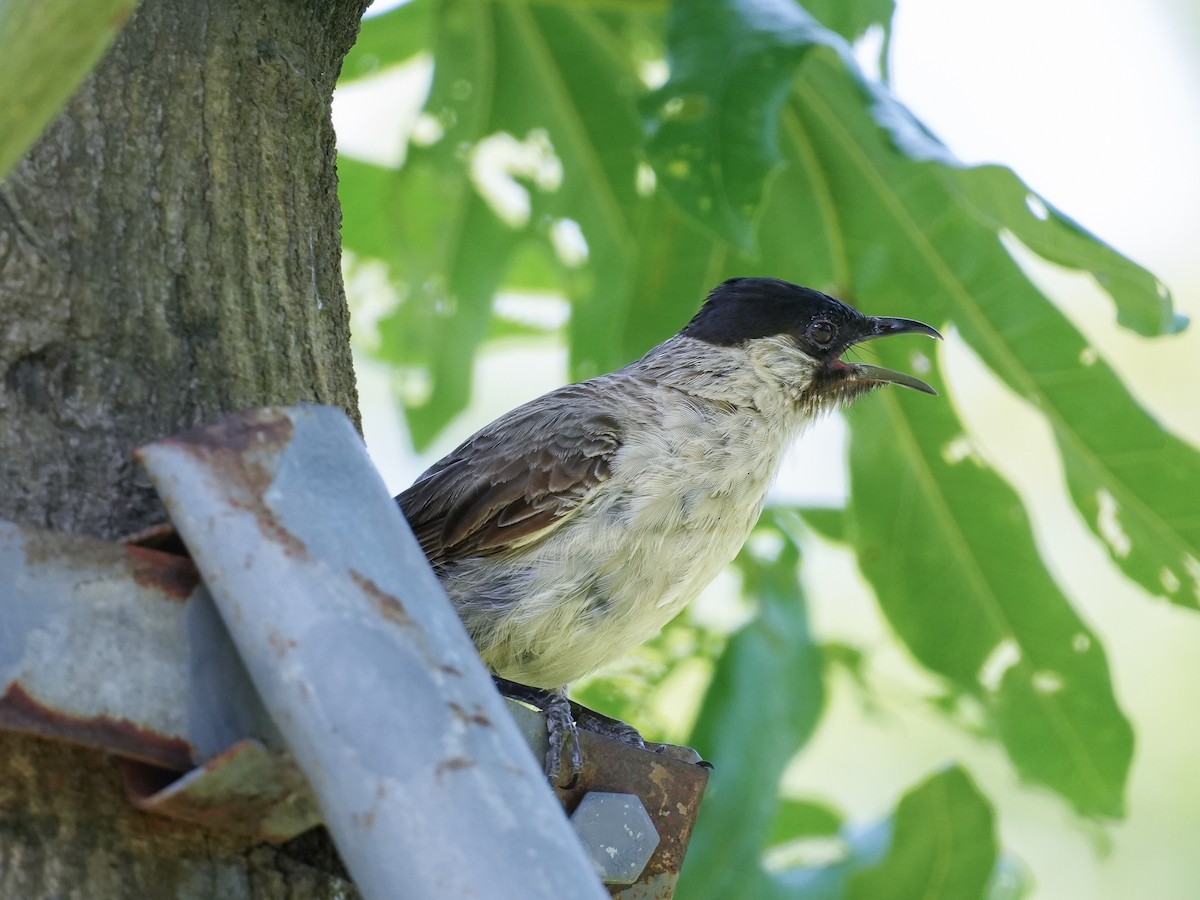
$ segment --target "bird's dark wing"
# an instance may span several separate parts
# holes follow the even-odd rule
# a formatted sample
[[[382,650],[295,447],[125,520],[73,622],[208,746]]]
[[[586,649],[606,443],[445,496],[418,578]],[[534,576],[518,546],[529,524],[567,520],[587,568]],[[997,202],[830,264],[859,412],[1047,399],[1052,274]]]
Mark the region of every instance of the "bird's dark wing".
[[[431,563],[436,566],[465,557],[492,553],[533,540],[565,521],[611,472],[612,458],[621,444],[621,428],[613,410],[587,382],[560,389],[514,410],[482,429],[420,476],[415,483],[396,498]]]

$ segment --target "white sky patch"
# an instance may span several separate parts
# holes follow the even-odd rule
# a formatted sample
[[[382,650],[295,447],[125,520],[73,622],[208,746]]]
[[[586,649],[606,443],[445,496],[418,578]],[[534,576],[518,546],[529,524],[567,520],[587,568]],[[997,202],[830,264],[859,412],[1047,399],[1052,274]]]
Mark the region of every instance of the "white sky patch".
[[[882,26],[876,24],[870,26],[853,45],[853,54],[859,66],[869,78],[875,81],[883,80],[880,65],[884,43],[885,32]]]
[[[552,331],[560,330],[569,320],[570,306],[563,296],[552,294],[537,294],[504,293],[497,295],[493,308],[498,315],[513,321]]]
[[[891,79],[898,96],[967,163],[1002,161],[1013,168],[1044,197],[1090,229],[1136,257],[1160,258],[1164,252],[1194,253],[1193,211],[1200,199],[1195,153],[1200,140],[1200,116],[1179,114],[1200,107],[1200,85],[1193,72],[1189,37],[1157,4],[1133,4],[1125,0],[1019,0],[992,6],[949,0],[899,3],[893,25]],[[1015,46],[1028,65],[1012,65]],[[1114,178],[1116,172],[1137,172],[1129,178]]]
[[[1038,219],[1044,221],[1049,220],[1049,211],[1043,200],[1035,194],[1030,193],[1026,195],[1026,204],[1032,214]]]
[[[587,261],[589,254],[589,247],[579,223],[571,219],[557,219],[550,228],[550,236],[552,245],[559,260],[568,268],[577,268]]]
[[[1074,635],[1072,639],[1072,649],[1078,653],[1083,653],[1088,651],[1092,644],[1091,638],[1083,632],[1079,632]]]
[[[537,189],[546,192],[554,192],[561,186],[563,175],[561,160],[556,156],[547,131],[534,128],[523,141],[506,132],[493,134],[479,141],[470,153],[470,177],[477,191],[499,217],[514,228],[523,227],[529,220],[532,205],[528,188],[516,179],[521,178],[532,182]]]
[[[429,371],[421,367],[408,367],[397,372],[396,377],[397,392],[406,404],[414,406],[420,406],[427,402],[432,395],[433,382]]]
[[[1185,556],[1184,561],[1184,566],[1193,582],[1193,592],[1196,598],[1200,601],[1200,561],[1193,557],[1189,556]]]
[[[339,85],[333,95],[332,118],[337,137],[338,151],[359,160],[398,169],[405,160],[409,137],[417,121],[432,80],[433,67],[431,55],[421,54],[400,65],[386,68],[371,77]]]
[[[368,259],[359,260],[350,251],[344,251],[342,265],[346,294],[354,318],[353,339],[354,346],[374,350],[378,345],[378,322],[392,312],[400,302],[400,297],[392,281],[389,266],[381,261]]]
[[[916,374],[923,375],[928,374],[932,368],[932,362],[930,358],[925,352],[915,351],[910,356],[910,364]]]
[[[1167,594],[1176,594],[1182,585],[1179,577],[1169,568],[1164,566],[1160,571],[1159,576],[1160,582]]]
[[[645,197],[653,194],[656,188],[656,176],[652,167],[644,161],[639,161],[636,172],[636,190],[639,196]]]
[[[1080,363],[1086,367],[1093,366],[1098,360],[1099,356],[1097,351],[1094,347],[1088,346],[1083,349],[1080,353],[1079,358]]]
[[[1065,681],[1059,673],[1049,670],[1039,670],[1032,676],[1032,686],[1035,692],[1044,696],[1048,696],[1061,692],[1065,686]]]
[[[1020,662],[1021,656],[1018,644],[1011,638],[1007,638],[997,643],[980,668],[978,677],[981,685],[986,689],[992,692],[998,690],[1004,675],[1011,668]]]
[[[426,112],[422,112],[415,118],[410,137],[413,144],[422,147],[429,147],[441,140],[445,133],[444,125],[438,117]]]
[[[1119,505],[1111,493],[1104,489],[1097,490],[1096,498],[1099,509],[1097,516],[1097,527],[1102,538],[1119,558],[1127,558],[1132,548],[1132,541],[1120,522],[1118,516],[1120,509]]]
[[[777,561],[784,548],[784,538],[774,531],[761,530],[753,533],[747,542],[746,546],[755,558],[766,563],[773,563]]]
[[[849,482],[847,458],[848,426],[840,413],[835,412],[813,424],[784,454],[778,477],[768,496],[771,503],[790,505],[828,507],[844,507],[849,495]]]
[[[669,77],[669,67],[664,59],[655,59],[642,62],[639,67],[639,77],[647,89],[654,90],[659,88],[666,83]]]
[[[974,456],[974,449],[970,440],[965,434],[960,434],[943,446],[941,456],[948,465],[955,465]]]
[[[412,0],[375,0],[365,13],[363,18],[371,18],[380,15],[393,9],[405,5]]]

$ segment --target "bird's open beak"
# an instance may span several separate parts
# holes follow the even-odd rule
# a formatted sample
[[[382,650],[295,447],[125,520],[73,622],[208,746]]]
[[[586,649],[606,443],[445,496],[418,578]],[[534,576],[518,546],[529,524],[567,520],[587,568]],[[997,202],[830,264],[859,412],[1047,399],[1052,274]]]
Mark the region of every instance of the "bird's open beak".
[[[865,317],[863,332],[855,336],[851,345],[886,336],[910,333],[919,333],[941,340],[941,334],[931,326],[915,320],[899,318],[881,317]],[[850,378],[859,381],[883,382],[896,384],[936,396],[936,390],[921,380],[908,374],[869,364],[839,361],[840,365],[850,370]]]

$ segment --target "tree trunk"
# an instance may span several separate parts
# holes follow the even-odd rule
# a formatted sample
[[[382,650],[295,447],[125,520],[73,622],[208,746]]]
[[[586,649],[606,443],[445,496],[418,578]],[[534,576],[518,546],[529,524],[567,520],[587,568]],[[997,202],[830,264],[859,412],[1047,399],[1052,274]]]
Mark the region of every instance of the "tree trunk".
[[[358,421],[346,304],[340,277],[340,222],[329,98],[343,57],[353,42],[365,2],[357,0],[146,0],[76,97],[0,190],[0,517],[111,539],[164,519],[162,507],[129,453],[138,445],[241,408],[308,401],[339,405]],[[0,736],[0,898],[331,898],[351,895],[328,844],[311,838],[280,850],[147,816],[130,808],[109,761],[96,754],[35,739]]]

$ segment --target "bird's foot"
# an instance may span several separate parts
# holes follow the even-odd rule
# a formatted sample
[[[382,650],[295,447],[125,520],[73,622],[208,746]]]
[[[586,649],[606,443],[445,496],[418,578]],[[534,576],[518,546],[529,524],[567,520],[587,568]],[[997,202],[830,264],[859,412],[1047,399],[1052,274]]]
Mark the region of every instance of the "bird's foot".
[[[545,772],[552,786],[569,791],[577,785],[583,770],[583,758],[578,729],[616,739],[633,747],[649,750],[680,761],[711,768],[694,749],[669,744],[647,743],[636,728],[620,720],[609,717],[568,700],[564,692],[522,685],[493,675],[500,694],[541,709],[545,717],[548,734],[548,745],[545,761]]]
[[[572,705],[563,692],[527,686],[493,675],[494,682],[502,695],[541,709],[545,717],[548,735],[548,745],[545,761],[545,773],[553,786],[563,790],[571,790],[577,784],[583,769],[583,760],[576,721],[572,711]]]
[[[644,739],[638,730],[632,726],[620,720],[602,714],[578,704],[572,703],[571,707],[577,726],[593,733],[613,738],[637,748],[645,749],[647,745]]]
[[[614,738],[632,746],[669,757],[687,763],[711,769],[712,765],[704,760],[697,751],[691,748],[671,744],[647,742],[636,728],[620,720],[609,717],[573,702],[571,706],[578,727],[590,732]]]

